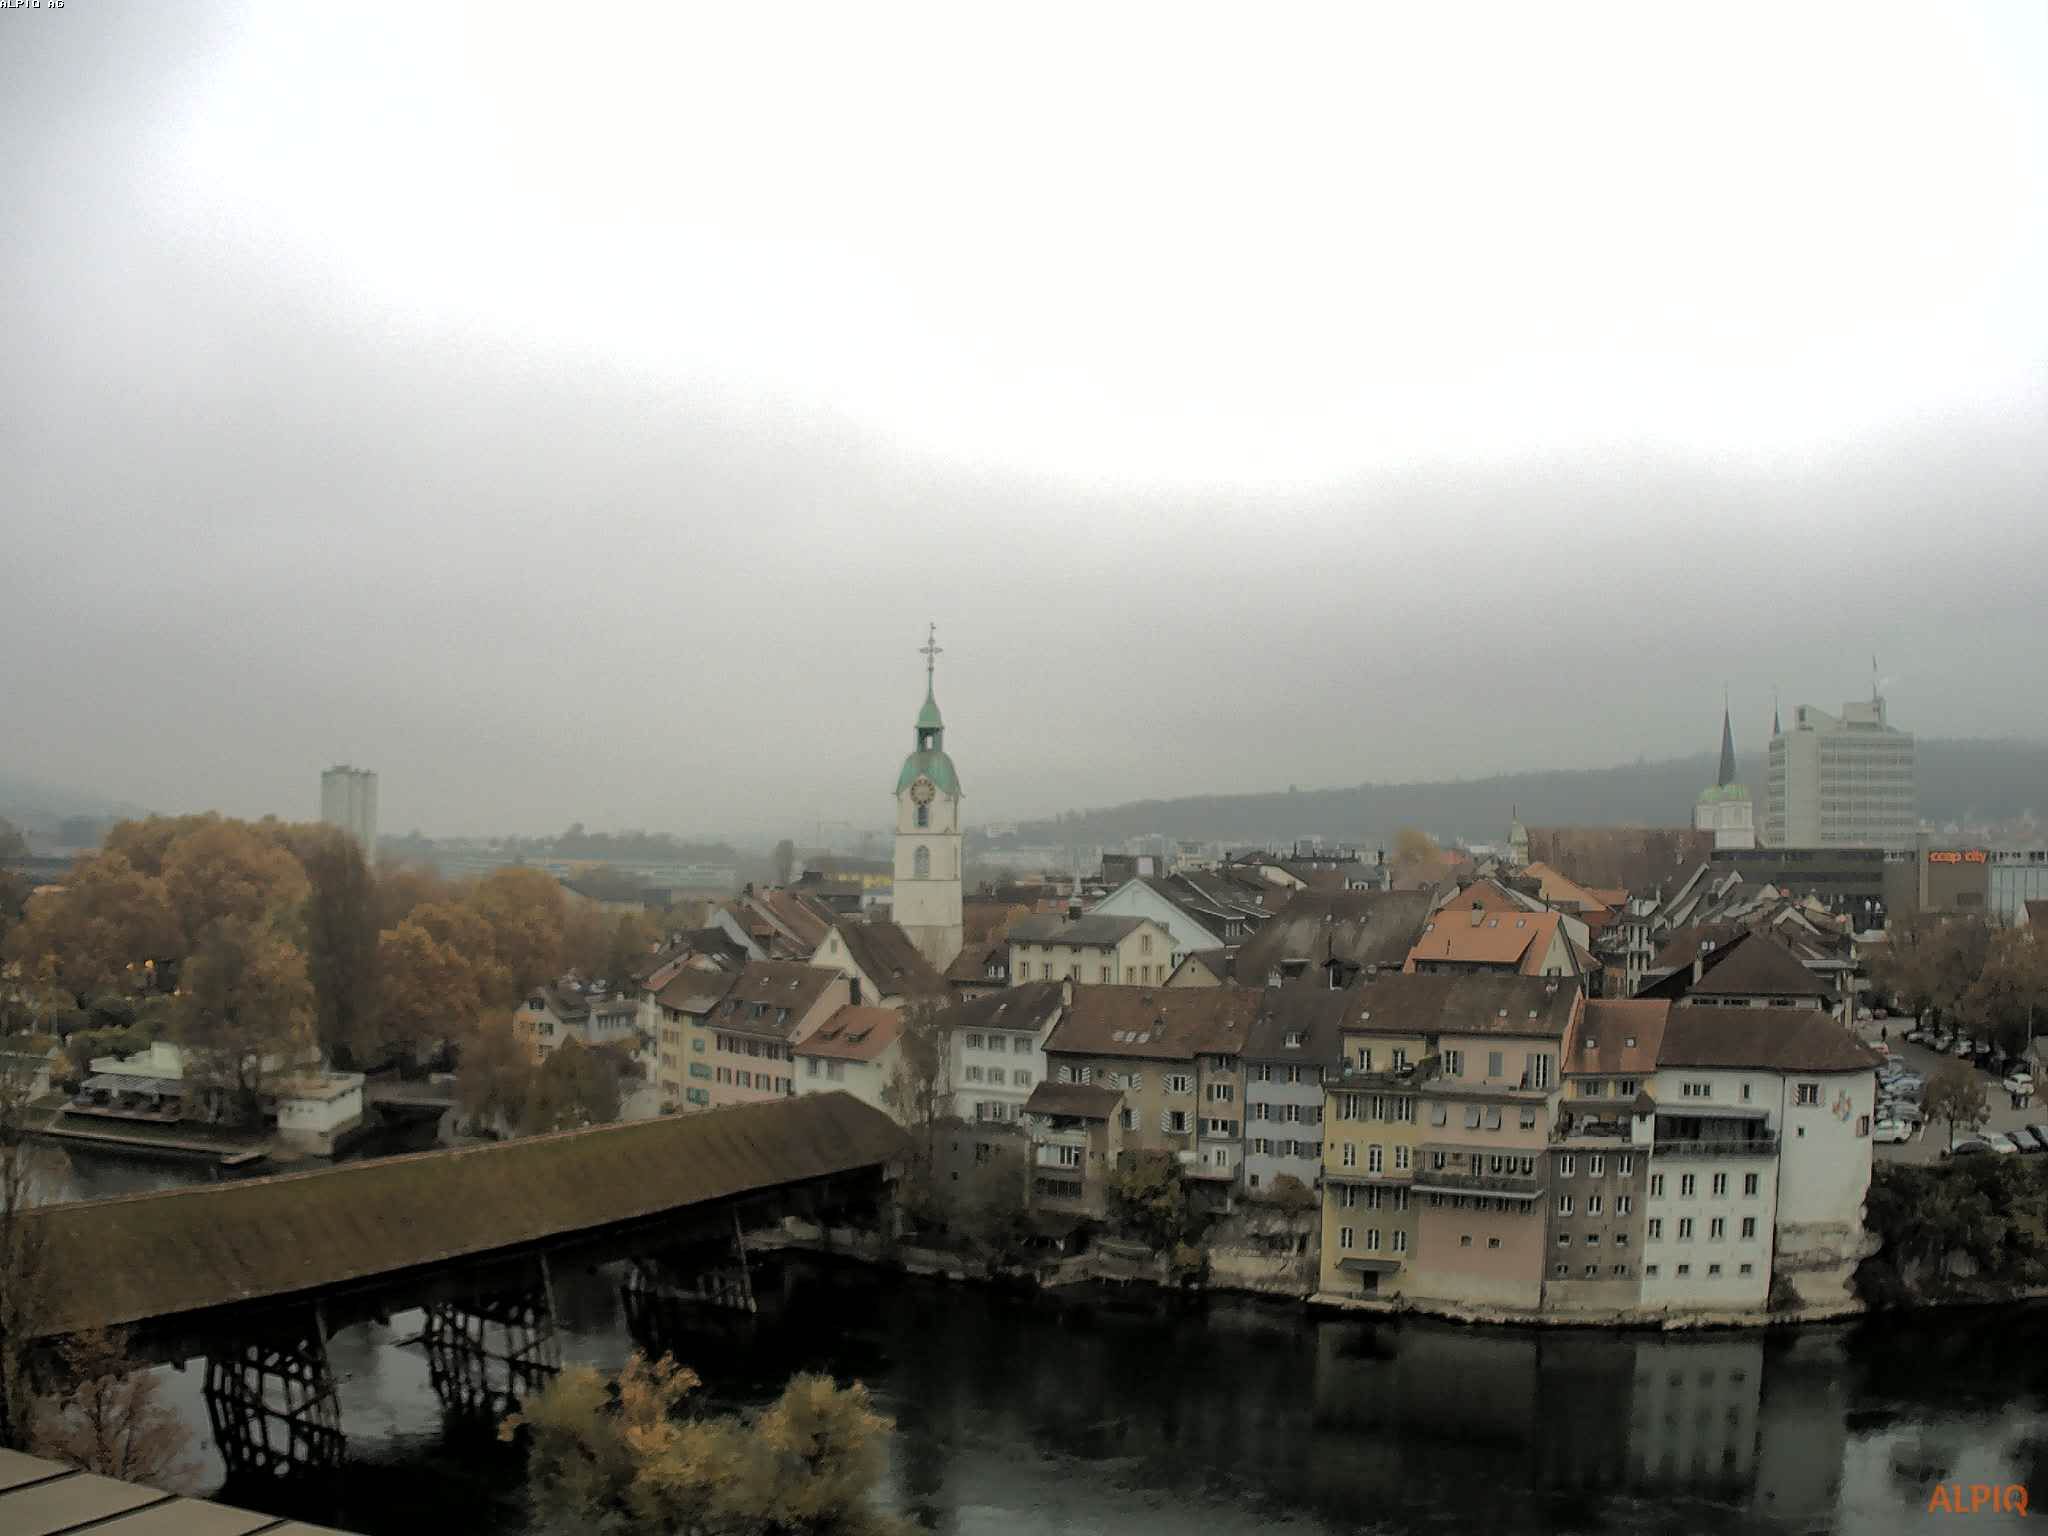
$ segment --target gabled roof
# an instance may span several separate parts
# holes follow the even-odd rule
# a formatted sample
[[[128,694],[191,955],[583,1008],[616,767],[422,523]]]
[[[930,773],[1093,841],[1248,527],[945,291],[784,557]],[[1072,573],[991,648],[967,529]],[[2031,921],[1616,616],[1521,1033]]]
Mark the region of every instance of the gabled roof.
[[[795,1045],[794,1054],[846,1060],[871,1061],[881,1056],[902,1034],[903,1022],[900,1010],[880,1007],[847,1005],[839,1009]]]
[[[1175,989],[1123,986],[1077,986],[1067,1010],[1045,1043],[1045,1051],[1158,1060],[1192,1060],[1197,1054],[1240,1054],[1259,1009],[1260,991],[1234,987]]]
[[[1529,859],[1549,866],[1585,886],[1618,889],[1643,896],[1661,888],[1669,892],[1692,867],[1705,862],[1714,848],[1714,833],[1683,828],[1611,827],[1529,827]]]
[[[1527,865],[1524,874],[1537,880],[1540,899],[1552,907],[1569,911],[1586,912],[1606,910],[1616,904],[1610,898],[1614,893],[1597,891],[1567,876],[1541,861]]]
[[[1880,1059],[1823,1009],[1789,1006],[1733,1008],[1679,1004],[1671,1009],[1659,1052],[1659,1065],[1668,1068],[1752,1068],[1791,1072],[1840,1072],[1873,1070]]]
[[[1803,965],[1782,942],[1766,931],[1750,930],[1704,957],[1702,977],[1688,988],[1688,995],[1827,996],[1830,988]]]
[[[1200,968],[1220,983],[1231,980],[1234,951],[1226,947],[1193,951],[1186,954],[1176,972],[1182,967]]]
[[[1028,983],[1006,988],[984,997],[962,1001],[948,1008],[940,1016],[940,1022],[949,1029],[990,1030],[1028,1030],[1035,1034],[1042,1032],[1059,1014],[1065,1002],[1063,985],[1057,981]]]
[[[1561,1070],[1568,1075],[1614,1075],[1644,1077],[1656,1070],[1659,1050],[1671,1009],[1667,1000],[1588,999],[1585,1003],[1578,1023],[1568,1039]]]
[[[1036,915],[1019,918],[1011,923],[1008,935],[1009,943],[1034,943],[1096,948],[1113,948],[1141,926],[1152,922],[1150,918],[1089,914],[1070,921],[1056,915]]]
[[[549,1011],[566,1023],[578,1022],[588,1018],[590,1011],[589,1003],[583,995],[573,990],[555,985],[547,985],[538,990]]]
[[[842,920],[830,930],[844,945],[853,964],[881,996],[923,995],[944,990],[945,981],[899,925],[891,921],[857,922]]]
[[[1454,907],[1435,914],[1413,945],[1404,964],[1411,968],[1426,960],[1519,967],[1525,974],[1536,975],[1558,931],[1560,915],[1554,912],[1537,913],[1462,911]]]
[[[1331,961],[1360,968],[1371,965],[1398,969],[1422,928],[1433,903],[1429,891],[1358,891],[1326,892],[1305,890],[1294,893],[1237,951],[1234,964],[1237,977],[1263,982],[1269,973],[1287,961],[1304,961],[1317,966]]]
[[[709,1014],[734,986],[737,973],[720,970],[705,970],[686,965],[673,973],[656,993],[656,1001],[661,1007],[677,1012],[701,1016]]]
[[[1024,1108],[1024,1113],[1106,1121],[1118,1108],[1122,1100],[1119,1091],[1101,1086],[1043,1081],[1036,1085]]]
[[[1492,973],[1425,975],[1382,971],[1358,988],[1364,1005],[1352,1029],[1397,1034],[1438,1033],[1522,1036],[1562,1040],[1581,1003],[1580,991],[1571,980]]]
[[[829,905],[805,893],[784,888],[771,888],[748,893],[734,899],[728,906],[742,927],[751,935],[771,943],[779,941],[783,948],[808,954],[821,941],[838,915]]]
[[[1246,1060],[1301,1062],[1335,1064],[1343,1057],[1342,1033],[1364,1010],[1365,993],[1357,988],[1334,990],[1323,985],[1306,983],[1260,991],[1260,1008],[1249,1032],[1243,1052]]]
[[[838,973],[797,961],[756,961],[751,962],[732,978],[732,986],[706,1021],[716,1027],[742,1033],[762,1034],[785,1040],[792,1039],[807,1016],[840,980]]]
[[[967,942],[943,974],[949,983],[962,985],[989,982],[988,969],[992,961],[999,963],[1007,976],[1008,941],[1003,938],[980,943]]]

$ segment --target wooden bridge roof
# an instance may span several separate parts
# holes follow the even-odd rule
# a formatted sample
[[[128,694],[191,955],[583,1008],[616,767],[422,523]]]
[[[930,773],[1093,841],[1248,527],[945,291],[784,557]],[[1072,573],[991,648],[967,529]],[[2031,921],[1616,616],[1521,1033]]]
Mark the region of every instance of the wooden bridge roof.
[[[659,1216],[670,1210],[881,1165],[902,1150],[904,1135],[887,1115],[843,1093],[829,1093],[457,1149],[405,1155],[295,1173],[45,1207],[33,1215],[46,1234],[50,1307],[37,1332],[56,1336],[305,1292]]]

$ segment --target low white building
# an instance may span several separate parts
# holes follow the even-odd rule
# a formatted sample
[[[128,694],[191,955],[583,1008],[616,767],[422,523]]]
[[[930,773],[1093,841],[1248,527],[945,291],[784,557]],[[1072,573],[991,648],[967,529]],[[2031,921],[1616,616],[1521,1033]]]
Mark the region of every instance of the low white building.
[[[999,993],[962,1003],[945,1014],[942,1021],[948,1032],[948,1071],[952,1114],[968,1122],[1018,1122],[1035,1086],[1047,1079],[1044,1042],[1065,1012],[1068,994],[1060,982],[1038,982],[1013,986]]]
[[[293,1149],[315,1156],[333,1156],[337,1148],[338,1139],[361,1125],[364,1113],[364,1078],[361,1074],[323,1073],[296,1076],[273,1083],[279,1140]]]
[[[263,1061],[265,1115],[274,1119],[282,1144],[318,1157],[334,1155],[338,1138],[361,1125],[364,1116],[363,1075],[322,1070],[317,1048],[308,1047],[295,1061],[270,1056]],[[204,1095],[189,1080],[189,1063],[185,1051],[174,1042],[158,1041],[139,1053],[92,1059],[88,1078],[66,1111],[80,1115],[170,1123],[206,1117],[199,1103]]]

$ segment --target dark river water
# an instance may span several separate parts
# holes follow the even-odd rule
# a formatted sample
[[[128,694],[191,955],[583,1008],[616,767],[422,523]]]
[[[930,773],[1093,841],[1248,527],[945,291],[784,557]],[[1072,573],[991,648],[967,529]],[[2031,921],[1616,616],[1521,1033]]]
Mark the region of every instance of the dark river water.
[[[1135,1288],[1013,1295],[816,1260],[768,1258],[757,1275],[764,1315],[751,1321],[706,1319],[686,1352],[719,1405],[758,1404],[805,1368],[865,1382],[896,1422],[886,1499],[937,1531],[962,1533],[1393,1532],[2017,1531],[2016,1517],[1928,1513],[1937,1482],[2021,1484],[2048,1496],[2048,1308],[2007,1309],[1776,1333],[1648,1334],[1467,1329],[1420,1321],[1365,1321],[1252,1298],[1180,1301]],[[522,1533],[519,1456],[437,1403],[412,1314],[338,1334],[330,1345],[351,1457],[346,1477],[324,1491],[240,1485],[220,1491],[230,1501],[367,1533]],[[556,1272],[565,1359],[615,1367],[632,1347],[613,1271]],[[78,1157],[53,1193],[88,1196],[155,1187],[184,1176],[171,1168]],[[203,1443],[208,1434],[198,1364],[164,1373],[169,1397]],[[202,1443],[206,1491],[220,1483],[219,1459]]]

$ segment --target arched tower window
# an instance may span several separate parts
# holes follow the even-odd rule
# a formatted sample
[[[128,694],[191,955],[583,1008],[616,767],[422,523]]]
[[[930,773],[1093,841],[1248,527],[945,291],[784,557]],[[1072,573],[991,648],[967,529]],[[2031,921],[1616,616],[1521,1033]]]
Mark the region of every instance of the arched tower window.
[[[918,804],[915,809],[915,823],[918,828],[927,828],[930,824],[930,807],[925,804]]]
[[[915,878],[924,879],[930,877],[930,853],[928,847],[921,845],[914,851],[913,872]]]

